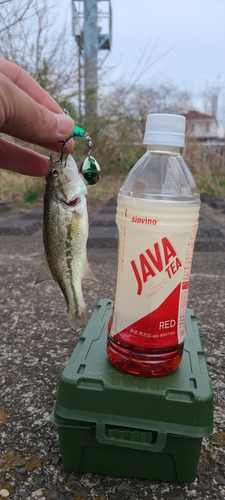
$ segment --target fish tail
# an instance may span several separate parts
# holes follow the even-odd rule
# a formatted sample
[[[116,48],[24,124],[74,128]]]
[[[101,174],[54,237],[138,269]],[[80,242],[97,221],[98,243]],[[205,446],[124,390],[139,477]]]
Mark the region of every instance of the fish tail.
[[[76,313],[74,309],[73,308],[69,308],[67,314],[68,323],[72,331],[75,332],[79,328],[83,328],[85,327],[87,323],[86,312],[86,308],[79,310],[80,311]]]

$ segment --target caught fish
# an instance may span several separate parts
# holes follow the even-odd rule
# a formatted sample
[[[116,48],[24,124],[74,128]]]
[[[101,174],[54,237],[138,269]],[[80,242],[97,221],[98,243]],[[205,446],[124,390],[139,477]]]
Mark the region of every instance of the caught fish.
[[[83,180],[79,174],[77,166],[72,156],[70,154],[65,161],[61,160],[55,162],[50,159],[48,172],[46,176],[46,183],[44,197],[44,208],[43,237],[45,253],[45,259],[40,268],[36,283],[50,279],[54,279],[58,284],[65,298],[67,306],[67,315],[70,328],[74,331],[79,327],[84,327],[86,324],[86,308],[82,292],[82,279],[86,277],[90,277],[94,278],[87,260],[86,251],[86,246],[88,234],[88,219],[86,201],[87,190]]]

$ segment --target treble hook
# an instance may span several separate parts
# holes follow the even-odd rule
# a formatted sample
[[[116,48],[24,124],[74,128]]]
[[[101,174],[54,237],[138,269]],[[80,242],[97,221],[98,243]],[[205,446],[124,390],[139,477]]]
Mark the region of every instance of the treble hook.
[[[61,154],[59,159],[57,160],[53,158],[53,154],[51,153],[50,157],[50,161],[55,164],[56,164],[60,163],[62,166],[63,161],[63,157],[66,151],[66,141],[64,140],[65,141],[60,141],[61,143]],[[67,159],[68,156],[67,155],[63,166],[66,167]]]
[[[64,140],[60,142],[62,143],[61,147],[61,153],[60,160],[59,160],[62,164],[63,157],[66,151],[66,142],[68,141]],[[66,156],[64,168],[66,165],[67,157]]]

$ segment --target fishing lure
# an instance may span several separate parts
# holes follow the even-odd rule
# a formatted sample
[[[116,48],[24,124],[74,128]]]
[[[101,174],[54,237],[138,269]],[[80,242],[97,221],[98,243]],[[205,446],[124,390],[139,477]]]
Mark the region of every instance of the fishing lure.
[[[80,171],[85,180],[88,185],[93,185],[97,183],[99,181],[100,177],[100,168],[98,163],[95,159],[90,153],[87,158],[84,161],[80,169]]]
[[[62,143],[62,149],[66,147],[65,146],[66,142],[72,138],[77,137],[81,137],[87,140],[88,154],[87,158],[84,161],[80,169],[80,173],[81,173],[85,180],[86,184],[90,185],[94,185],[95,184],[99,181],[100,177],[100,167],[98,163],[95,159],[91,154],[93,148],[93,144],[91,139],[89,135],[85,130],[80,127],[76,125],[74,128],[73,134],[65,141],[63,141],[64,145]]]

